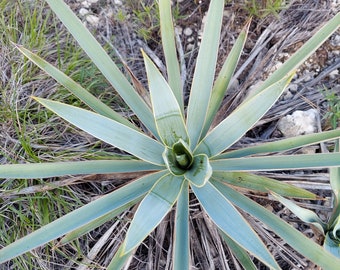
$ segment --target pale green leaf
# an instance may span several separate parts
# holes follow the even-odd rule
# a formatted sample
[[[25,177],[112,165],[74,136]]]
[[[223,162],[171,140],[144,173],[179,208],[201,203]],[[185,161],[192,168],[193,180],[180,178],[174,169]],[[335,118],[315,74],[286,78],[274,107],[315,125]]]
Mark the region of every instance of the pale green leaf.
[[[154,117],[155,119],[158,132],[159,135],[164,144],[170,147],[180,139],[184,140],[189,145],[189,140],[187,132],[181,110],[173,93],[167,82],[154,64],[143,51],[144,62],[146,67],[152,104]]]
[[[179,176],[183,175],[186,171],[185,169],[179,167],[176,160],[176,156],[172,149],[166,147],[162,155],[165,162],[166,166],[171,173],[177,176]]]
[[[220,153],[229,147],[242,137],[256,122],[260,120],[276,101],[280,96],[290,81],[293,75],[291,74],[286,76],[246,102],[244,102],[231,114],[210,132],[200,143],[194,153],[204,153],[211,157]]]
[[[181,109],[182,114],[184,114],[184,106],[183,95],[180,71],[177,55],[175,41],[175,37],[172,17],[171,10],[171,1],[167,0],[160,0],[159,3],[160,21],[162,44],[167,68],[168,82],[172,90]]]
[[[332,224],[332,232],[331,232],[334,239],[336,239],[340,244],[340,216],[338,216],[336,220],[335,224]]]
[[[219,230],[220,235],[222,236],[224,240],[227,244],[229,248],[242,266],[243,266],[244,269],[249,270],[257,270],[257,269],[250,257],[248,253],[239,245],[226,234],[223,231]]]
[[[24,237],[14,242],[0,250],[0,263],[2,263],[49,242],[89,223],[109,213],[138,198],[147,192],[157,180],[165,174],[165,172],[160,172],[145,176],[133,182],[82,207],[67,214]]]
[[[140,244],[155,228],[170,210],[178,198],[182,185],[184,182],[183,177],[177,177],[171,174],[167,174],[158,181],[144,198],[138,208],[131,223],[124,242],[124,253],[129,252]]]
[[[292,201],[285,198],[274,192],[270,192],[274,197],[276,199],[285,206],[292,212],[300,219],[304,222],[307,223],[314,225],[320,232],[320,233],[324,234],[327,228],[327,225],[312,211],[308,209],[303,208],[299,206]]]
[[[328,232],[325,237],[325,238],[323,246],[325,249],[326,250],[335,256],[339,258],[340,258],[340,241],[333,238],[332,239],[331,232]],[[336,269],[335,267],[334,269]]]
[[[60,246],[79,238],[81,236],[97,228],[108,221],[111,220],[137,203],[141,200],[141,197],[136,198],[138,199],[133,200],[109,213],[96,219],[85,225],[73,231],[68,233],[63,237],[60,240],[56,246]]]
[[[211,180],[211,181],[217,189],[235,205],[248,213],[268,226],[288,244],[304,256],[324,269],[331,270],[338,270],[340,263],[340,259],[338,259],[325,250],[315,242],[305,236],[290,225],[271,212],[256,203],[250,199],[229,187],[217,181]]]
[[[189,266],[190,258],[190,244],[189,221],[189,185],[187,181],[183,182],[183,186],[178,198],[176,208],[174,237],[173,252],[173,269],[175,270],[190,269],[190,264]]]
[[[82,48],[94,63],[123,99],[131,109],[135,112],[138,117],[153,134],[157,134],[155,125],[150,108],[147,105],[137,93],[121,71],[119,69],[102,47],[96,40],[88,29],[86,29],[84,25],[76,16],[63,0],[46,0],[53,11],[67,28],[69,32],[73,35]]]
[[[103,141],[130,153],[135,156],[149,162],[160,165],[164,164],[162,157],[162,153],[164,149],[163,145],[156,141],[139,132],[113,120],[90,111],[58,102],[40,98],[34,98],[39,102],[46,107],[67,121],[90,134]]]
[[[214,79],[216,62],[218,53],[218,49],[220,37],[221,24],[223,15],[224,0],[212,0],[209,7],[199,52],[197,59],[193,80],[191,88],[189,102],[187,110],[187,123],[188,131],[192,147],[195,147],[200,137],[205,120]]]
[[[162,167],[138,160],[95,160],[93,161],[82,161],[62,162],[40,163],[14,164],[0,165],[0,178],[24,179],[39,178],[45,178],[69,175],[90,174],[124,173],[129,172],[160,170]]]
[[[100,114],[104,116],[108,117],[134,129],[138,128],[130,122],[105,104],[95,97],[73,80],[62,72],[41,58],[37,55],[33,53],[21,46],[15,45],[17,49],[21,52],[34,63],[66,88],[73,94],[95,111]]]
[[[283,139],[276,141],[272,142],[264,143],[258,145],[246,147],[219,155],[215,157],[216,159],[235,158],[256,154],[269,153],[284,151],[315,144],[334,139],[340,137],[340,130],[330,130],[332,131],[327,131],[319,133],[310,134],[289,138]]]
[[[225,233],[239,245],[262,261],[270,267],[275,269],[279,269],[279,267],[272,256],[266,248],[266,247],[247,222],[237,210],[230,202],[227,196],[224,196],[209,180],[203,187],[199,188],[192,186],[191,187],[202,206],[207,213],[216,225]]]
[[[290,170],[295,169],[318,168],[316,169],[329,167],[340,166],[340,153],[327,153],[325,154],[305,154],[293,155],[277,156],[255,157],[250,157],[236,158],[216,160],[211,160],[210,163],[214,171],[257,171]]]
[[[274,83],[279,80],[284,76],[292,72],[300,66],[310,56],[322,45],[322,43],[326,41],[332,34],[334,32],[339,28],[340,24],[340,13],[338,13],[322,27],[297,51],[284,63],[269,77],[265,81],[259,88],[255,89],[253,93],[247,98],[250,98],[258,93],[262,91]]]
[[[194,156],[194,160],[192,165],[190,169],[185,172],[184,177],[193,185],[200,187],[206,184],[206,183],[210,178],[212,174],[212,170],[210,164],[209,165],[209,160],[207,156],[203,154],[199,155]]]
[[[263,192],[273,191],[283,196],[286,196],[294,198],[315,199],[318,197],[315,194],[306,190],[277,180],[262,176],[248,173],[244,172],[226,172],[218,171],[214,172],[212,178],[219,181],[235,186],[240,187],[247,189],[252,190]]]
[[[127,262],[131,257],[135,251],[136,250],[133,250],[124,254],[123,252],[124,244],[125,243],[123,243],[115,254],[113,258],[110,263],[106,269],[107,270],[118,270],[122,269]]]
[[[243,48],[247,38],[247,35],[251,20],[250,19],[240,33],[227,58],[222,67],[222,68],[217,77],[214,84],[211,95],[211,99],[209,103],[206,120],[204,126],[203,133],[202,131],[201,137],[205,136],[208,131],[217,112],[220,106],[228,88],[231,79],[243,50]]]
[[[329,224],[333,224],[335,221],[340,215],[340,167],[333,167],[329,169],[330,179],[330,183],[333,193],[334,198],[333,199],[333,209],[332,214],[329,221]],[[339,154],[340,140],[336,140],[334,152]]]

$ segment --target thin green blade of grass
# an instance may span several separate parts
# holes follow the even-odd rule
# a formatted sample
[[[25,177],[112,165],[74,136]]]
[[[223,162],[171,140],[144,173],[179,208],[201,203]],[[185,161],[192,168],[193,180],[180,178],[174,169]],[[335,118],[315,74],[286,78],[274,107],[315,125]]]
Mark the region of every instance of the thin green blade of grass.
[[[184,120],[180,107],[177,102],[176,98],[173,93],[170,87],[162,75],[154,64],[147,55],[143,51],[143,55],[147,73],[150,93],[151,97],[153,112],[156,123],[157,128],[159,135],[163,142],[166,146],[171,147],[180,139],[184,140],[189,145],[189,139]]]
[[[211,157],[217,155],[229,147],[242,137],[256,122],[260,120],[263,116],[271,107],[275,103],[291,80],[293,74],[289,74],[260,93],[242,104],[231,114],[210,132],[200,143],[193,152],[204,153]],[[223,140],[220,138],[226,138]]]
[[[179,178],[171,174],[167,174],[158,181],[144,198],[140,204],[131,223],[124,242],[124,253],[129,252],[138,246],[162,220],[168,212],[169,212],[179,196],[183,183],[183,177]]]
[[[204,209],[213,221],[220,229],[243,248],[255,256],[271,268],[276,269],[280,269],[272,256],[263,243],[247,222],[237,210],[221,192],[213,185],[209,181],[207,184],[200,188],[194,186],[190,186]]]
[[[209,161],[214,171],[242,172],[249,171],[269,171],[282,170],[305,169],[309,168],[312,169],[317,169],[331,167],[336,167],[340,166],[340,153],[326,153],[324,154],[307,154],[291,155],[279,156],[257,157],[250,157],[234,158],[219,160],[215,160]]]
[[[167,0],[160,0],[159,3],[160,21],[162,44],[165,58],[167,69],[168,80],[170,87],[172,90],[181,109],[182,114],[184,114],[184,105],[183,94],[179,64],[177,56],[175,41],[175,37],[171,9],[171,2]]]
[[[96,113],[58,102],[40,98],[34,98],[40,103],[64,119],[81,129],[101,140],[130,153],[139,158],[157,165],[163,165],[162,153],[164,149],[164,146],[155,140],[143,134],[120,123]]]
[[[99,218],[132,201],[146,193],[158,179],[164,175],[164,172],[159,172],[154,174],[148,175],[137,180],[121,188],[67,214],[16,241],[5,247],[0,250],[0,263],[2,263],[49,242],[87,224],[94,220]]]
[[[76,16],[68,6],[61,0],[45,0],[69,31],[72,34],[83,49],[90,58],[116,90],[131,109],[135,112],[137,116],[153,134],[157,134],[155,125],[150,108],[147,105],[137,93],[116,65],[97,41],[90,32]]]
[[[310,260],[325,269],[330,270],[337,270],[340,264],[340,260],[329,253],[316,243],[302,234],[293,227],[263,207],[259,205],[252,200],[229,187],[217,181],[212,180],[213,185],[236,206],[240,208],[264,223],[272,229],[277,234],[284,239],[286,243],[293,247],[297,251]]]
[[[223,14],[224,0],[211,0],[207,16],[207,20],[205,25],[201,44],[197,60],[190,94],[189,103],[187,109],[187,127],[192,147],[194,148],[199,140],[204,124],[213,85],[220,37],[220,31]]]

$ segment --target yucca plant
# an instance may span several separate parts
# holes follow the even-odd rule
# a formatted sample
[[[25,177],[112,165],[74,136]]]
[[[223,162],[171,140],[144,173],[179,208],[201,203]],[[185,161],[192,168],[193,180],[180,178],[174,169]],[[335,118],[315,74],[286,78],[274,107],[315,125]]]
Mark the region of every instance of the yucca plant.
[[[324,238],[323,243],[323,247],[334,255],[340,258],[340,193],[339,195],[340,187],[340,167],[334,167],[330,169],[330,182],[333,193],[332,204],[333,202],[333,210],[327,222],[318,217],[316,213],[308,209],[303,208],[294,202],[283,197],[276,193],[272,193],[274,197],[288,208],[298,217],[304,222],[312,225]],[[335,151],[339,153],[340,140],[337,140],[336,143]]]
[[[290,81],[296,68],[304,61],[340,26],[340,13],[325,25],[284,64],[276,71],[226,118],[214,127],[212,123],[222,101],[246,40],[248,23],[240,34],[221,70],[214,81],[224,4],[224,0],[211,0],[191,86],[188,104],[184,103],[181,77],[175,43],[170,0],[160,0],[159,5],[162,41],[167,68],[167,80],[144,52],[143,54],[148,80],[149,92],[134,88],[90,33],[62,0],[46,0],[50,6],[80,45],[147,129],[145,133],[138,127],[104,104],[63,73],[36,55],[19,45],[15,45],[22,53],[68,89],[90,107],[91,111],[47,99],[33,97],[41,104],[69,122],[101,140],[127,152],[130,158],[80,161],[48,163],[0,165],[0,178],[38,178],[82,174],[143,172],[143,176],[108,194],[46,225],[0,250],[0,262],[4,262],[60,237],[59,245],[76,238],[120,214],[135,204],[139,204],[123,242],[113,258],[107,269],[121,269],[135,250],[176,204],[176,209],[172,268],[177,269],[190,269],[189,232],[189,195],[196,196],[202,207],[219,229],[221,235],[245,269],[257,269],[251,259],[253,255],[273,270],[280,268],[268,249],[237,209],[241,209],[265,224],[299,252],[325,269],[338,269],[340,260],[272,213],[239,192],[237,187],[264,192],[272,191],[282,196],[307,199],[317,199],[316,195],[306,190],[251,173],[262,170],[280,170],[340,166],[340,153],[310,155],[265,155],[334,139],[340,137],[340,130],[331,131],[273,142],[231,151],[227,150],[237,141],[265,114],[280,96]]]

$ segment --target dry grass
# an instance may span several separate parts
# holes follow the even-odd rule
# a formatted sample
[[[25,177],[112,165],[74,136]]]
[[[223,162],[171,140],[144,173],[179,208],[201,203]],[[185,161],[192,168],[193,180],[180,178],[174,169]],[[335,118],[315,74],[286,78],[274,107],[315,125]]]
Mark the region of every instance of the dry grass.
[[[0,28],[5,30],[0,43],[0,125],[0,163],[16,163],[58,160],[76,160],[96,158],[115,154],[115,150],[67,124],[52,114],[42,109],[30,99],[31,95],[47,97],[82,106],[78,101],[15,51],[9,40],[21,44],[37,52],[50,62],[56,65],[124,114],[133,117],[114,92],[87,59],[61,25],[48,10],[41,5],[42,0],[28,1],[17,2],[0,1],[0,7],[5,7],[0,22]],[[120,186],[136,175],[111,176],[96,175],[92,176],[37,180],[0,180],[0,224],[1,228],[0,245],[5,245],[56,218]],[[218,117],[223,118],[243,99],[250,87],[266,77],[284,53],[292,54],[301,43],[308,39],[321,24],[331,17],[333,11],[327,4],[311,1],[293,1],[288,9],[281,12],[279,19],[274,16],[254,20],[244,56],[239,67],[238,87],[228,95]],[[127,224],[135,209],[129,211],[66,246],[55,246],[55,242],[1,266],[0,269],[105,269],[125,234]],[[119,11],[115,5],[105,5],[96,10],[101,19],[100,26],[92,29],[107,48],[114,45],[139,79],[145,83],[144,68],[139,50],[141,46],[153,52],[162,62],[161,47],[154,39],[144,40],[135,35],[138,21],[116,20],[106,15],[110,12],[115,14]],[[190,205],[191,254],[193,269],[242,269],[237,261],[219,235],[217,229],[202,210],[193,196]],[[295,81],[298,85],[298,90],[292,98],[279,101],[273,108],[236,147],[275,139],[279,136],[275,131],[276,122],[283,115],[297,109],[318,108],[323,112],[325,108],[323,95],[317,90],[322,83],[330,87],[340,82],[330,80],[323,74],[308,82],[304,82],[304,70],[301,69]],[[170,212],[167,217],[136,252],[127,269],[169,269],[171,265],[171,254],[174,212]],[[330,191],[327,172],[323,171],[296,172],[269,174],[274,178],[293,183],[303,187],[307,184],[310,189],[327,200],[316,203],[305,203],[306,207],[314,209],[325,216],[330,211]],[[284,269],[314,269],[313,265],[297,254],[283,241],[256,220],[244,214],[267,244]],[[247,17],[247,13],[232,2],[225,7],[232,16],[225,20],[220,49],[220,59],[224,59]],[[198,29],[207,7],[206,1],[199,5],[192,1],[186,0],[178,7],[181,15],[176,23],[183,27],[194,25]],[[316,237],[312,231],[265,194],[247,194],[277,214],[311,237]],[[192,51],[186,51],[187,40],[183,40],[183,55],[186,65],[187,80],[185,88],[189,88],[197,51],[197,41]],[[320,70],[337,65],[329,59]],[[79,11],[79,3],[69,0],[75,11]],[[320,120],[320,128],[325,129],[326,123]],[[258,269],[266,268],[257,262]],[[157,27],[150,35],[157,35]],[[193,40],[198,40],[196,30]]]

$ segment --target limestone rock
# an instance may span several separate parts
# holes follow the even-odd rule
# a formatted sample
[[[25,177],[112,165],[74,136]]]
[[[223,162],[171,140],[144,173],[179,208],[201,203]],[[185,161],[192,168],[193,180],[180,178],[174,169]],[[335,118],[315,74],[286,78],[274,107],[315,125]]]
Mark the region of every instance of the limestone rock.
[[[288,115],[280,119],[278,123],[278,128],[285,137],[290,137],[313,133],[317,132],[317,124],[318,114],[317,110],[313,109],[312,109],[305,111],[301,111],[299,110],[290,115]]]

